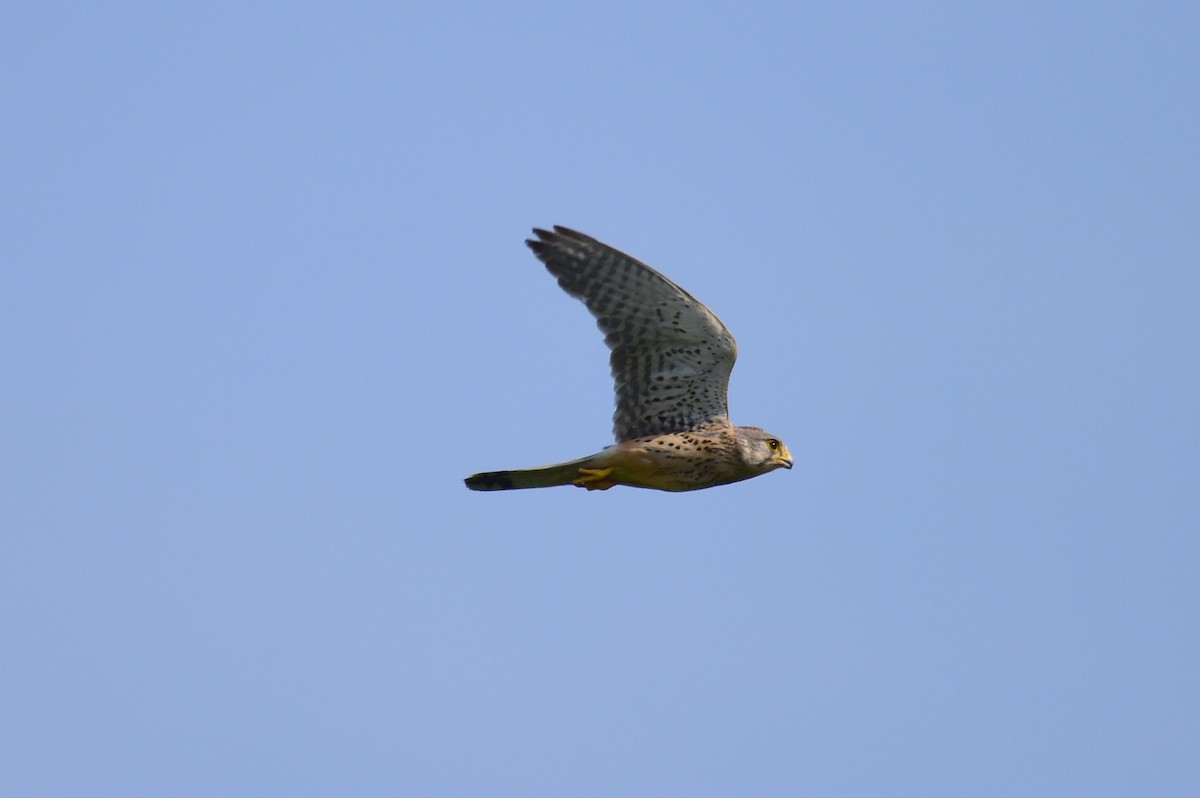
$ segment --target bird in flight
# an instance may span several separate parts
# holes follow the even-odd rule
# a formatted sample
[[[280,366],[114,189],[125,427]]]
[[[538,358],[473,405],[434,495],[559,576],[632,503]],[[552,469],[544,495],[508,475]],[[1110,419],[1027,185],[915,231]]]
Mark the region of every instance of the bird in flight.
[[[702,489],[749,479],[779,468],[792,468],[793,460],[784,442],[757,427],[733,426],[728,417],[728,380],[738,352],[734,338],[717,316],[683,289],[647,265],[591,237],[557,225],[553,231],[533,229],[536,238],[525,241],[567,293],[583,301],[605,336],[615,385],[616,405],[613,430],[618,443],[580,459],[538,468],[479,473],[464,479],[470,490],[506,490],[570,485],[602,491],[617,485],[679,492]]]

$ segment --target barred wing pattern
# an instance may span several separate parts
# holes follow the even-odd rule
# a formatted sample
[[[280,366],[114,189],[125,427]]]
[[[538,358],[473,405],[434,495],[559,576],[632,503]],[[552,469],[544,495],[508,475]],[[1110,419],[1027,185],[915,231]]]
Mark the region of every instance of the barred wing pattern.
[[[525,241],[567,293],[583,301],[596,320],[611,351],[611,366],[617,392],[613,432],[618,441],[701,428],[712,422],[728,423],[727,393],[729,376],[736,358],[736,342],[726,327],[710,310],[683,289],[647,265],[588,236],[556,225],[553,232],[534,228],[535,239]]]

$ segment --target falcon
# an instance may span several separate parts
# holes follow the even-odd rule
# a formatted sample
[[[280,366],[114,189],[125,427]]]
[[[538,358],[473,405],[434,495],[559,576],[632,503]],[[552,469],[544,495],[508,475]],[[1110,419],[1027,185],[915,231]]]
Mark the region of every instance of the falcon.
[[[605,336],[615,385],[616,405],[613,430],[617,443],[589,456],[539,468],[478,473],[465,479],[466,487],[477,491],[506,490],[572,485],[590,490],[604,490],[619,485],[676,492],[702,489],[741,481],[794,465],[786,444],[759,427],[733,426],[728,417],[728,382],[738,349],[732,335],[714,313],[679,286],[647,265],[595,239],[557,225],[552,231],[534,228],[536,238],[525,241],[567,293],[583,301]]]

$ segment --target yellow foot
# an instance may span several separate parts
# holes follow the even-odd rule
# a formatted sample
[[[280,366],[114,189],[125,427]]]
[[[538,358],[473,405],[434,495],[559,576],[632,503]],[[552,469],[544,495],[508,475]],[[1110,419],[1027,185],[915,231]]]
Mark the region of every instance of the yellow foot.
[[[618,483],[607,478],[612,474],[613,468],[608,468],[598,469],[580,468],[579,471],[580,476],[572,482],[576,486],[583,487],[589,490],[606,490]]]

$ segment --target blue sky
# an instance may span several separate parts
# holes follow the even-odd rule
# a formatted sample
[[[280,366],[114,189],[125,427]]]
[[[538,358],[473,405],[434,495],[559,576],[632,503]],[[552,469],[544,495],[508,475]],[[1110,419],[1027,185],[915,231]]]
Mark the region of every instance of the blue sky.
[[[1199,791],[1200,435],[1198,14],[1190,3],[886,4],[220,4],[148,5],[11,4],[0,13],[0,209],[0,441],[0,791],[6,795],[1025,796],[1187,795]],[[681,495],[622,489],[468,493],[460,479],[473,472],[577,458],[610,443],[611,390],[602,338],[582,306],[562,293],[522,243],[531,226],[571,225],[644,259],[713,307],[741,344],[730,395],[734,422],[766,427],[790,443],[797,467],[733,486]]]

